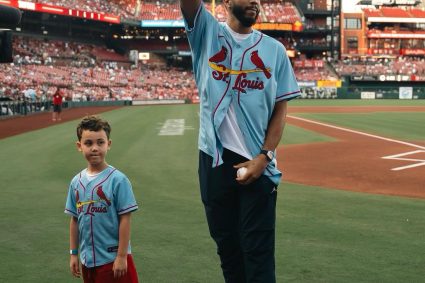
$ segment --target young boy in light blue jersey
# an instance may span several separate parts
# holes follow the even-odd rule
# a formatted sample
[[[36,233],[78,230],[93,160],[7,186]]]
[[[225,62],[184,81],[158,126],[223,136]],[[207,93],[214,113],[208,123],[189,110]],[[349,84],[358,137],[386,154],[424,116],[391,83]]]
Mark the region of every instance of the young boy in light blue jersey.
[[[108,122],[95,116],[88,116],[81,121],[77,128],[77,148],[83,155],[88,163],[87,167],[74,177],[70,184],[66,203],[65,212],[71,216],[70,225],[70,265],[71,273],[76,277],[83,277],[84,282],[101,283],[117,282],[124,283],[138,283],[138,277],[131,254],[130,239],[130,220],[131,212],[137,210],[138,206],[134,197],[130,182],[124,174],[105,162],[105,157],[111,145],[110,134],[111,128]],[[80,270],[79,259],[82,265],[82,273]]]

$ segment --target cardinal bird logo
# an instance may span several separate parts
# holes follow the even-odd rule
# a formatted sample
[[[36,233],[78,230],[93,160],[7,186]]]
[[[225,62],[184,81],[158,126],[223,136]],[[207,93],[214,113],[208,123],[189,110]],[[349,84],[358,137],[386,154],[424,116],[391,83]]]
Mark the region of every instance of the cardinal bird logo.
[[[102,189],[102,186],[101,186],[97,188],[97,194],[101,200],[105,201],[109,207],[111,204],[110,200],[107,198]]]
[[[217,53],[211,57],[209,58],[209,62],[215,63],[217,64],[224,69],[226,68],[222,65],[217,63],[223,62],[226,59],[228,52],[227,48],[223,46],[222,46],[221,50]]]
[[[226,47],[222,46],[221,50],[210,58],[209,59],[210,62],[219,63],[225,60],[227,56],[228,51]]]
[[[270,79],[271,75],[271,74],[267,68],[265,66],[262,60],[259,56],[258,54],[258,50],[256,50],[251,53],[251,60],[254,65],[258,68],[262,70],[267,79]]]
[[[82,210],[82,207],[81,202],[79,197],[79,193],[77,189],[75,192],[76,203],[77,211],[79,214]]]

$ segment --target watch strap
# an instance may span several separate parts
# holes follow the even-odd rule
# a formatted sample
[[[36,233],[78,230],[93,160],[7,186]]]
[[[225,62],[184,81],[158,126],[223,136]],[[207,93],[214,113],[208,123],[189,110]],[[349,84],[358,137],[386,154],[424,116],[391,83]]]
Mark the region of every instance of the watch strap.
[[[260,152],[260,154],[264,154],[265,155],[268,162],[271,162],[273,159],[274,154],[273,151],[266,150],[262,149]]]

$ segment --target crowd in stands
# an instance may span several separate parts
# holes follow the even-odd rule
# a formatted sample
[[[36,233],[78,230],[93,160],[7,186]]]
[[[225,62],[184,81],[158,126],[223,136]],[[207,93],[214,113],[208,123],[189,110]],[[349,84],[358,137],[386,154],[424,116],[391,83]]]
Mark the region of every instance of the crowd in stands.
[[[264,2],[262,5],[267,22],[274,23],[293,23],[297,21],[300,21],[300,17],[296,9],[293,4],[288,2],[282,3],[279,2],[273,3]]]
[[[94,51],[94,47],[91,45],[76,44],[76,43],[53,40],[46,41],[41,39],[25,37],[15,37],[13,41],[13,50],[16,55],[15,58],[14,63],[18,65],[27,65],[31,64],[40,65],[53,65],[58,63],[57,60],[71,60],[70,64],[78,67],[85,66],[94,66],[94,61],[93,56]]]
[[[313,20],[309,19],[305,19],[304,24],[304,28],[308,30],[309,29],[316,29],[323,30],[331,28],[329,24],[320,24],[320,25],[314,22]]]
[[[78,0],[74,1],[58,0],[29,0],[29,1],[47,4],[69,8],[91,12],[106,13],[126,18],[142,20],[177,20],[182,19],[178,1],[176,0],[157,1],[153,0],[148,1],[142,0]],[[262,16],[258,20],[264,22],[279,23],[293,23],[301,20],[298,12],[294,5],[290,2],[272,1],[262,1]],[[226,12],[222,2],[217,2],[215,8],[215,16],[220,21],[224,21],[226,17]],[[211,2],[204,2],[208,10],[212,11]]]
[[[332,69],[331,69],[325,64],[321,67],[316,66],[306,67],[300,67],[294,66],[294,72],[296,77],[298,81],[302,82],[303,81],[317,81],[322,80],[331,81],[335,81],[339,79],[338,75],[335,74]]]
[[[175,68],[157,68],[151,65],[142,64],[138,67],[132,67],[128,60],[122,65],[119,59],[125,61],[123,57],[107,49],[90,45],[17,37],[14,41],[14,51],[15,55],[13,64],[0,64],[0,80],[2,84],[0,95],[7,96],[15,100],[23,99],[27,90],[34,90],[35,95],[34,99],[47,99],[51,97],[58,86],[63,88],[65,98],[69,100],[120,100],[125,99],[129,100],[138,99],[186,99],[196,95],[195,87],[191,72],[187,70],[182,71]]]
[[[14,100],[27,99],[46,100],[50,99],[57,87],[63,88],[65,99],[70,100],[84,101],[93,100],[142,100],[187,99],[198,98],[196,88],[191,70],[167,66],[166,61],[159,67],[149,61],[145,62],[141,61],[137,67],[125,57],[103,47],[86,44],[72,43],[55,40],[46,40],[27,37],[15,37],[14,42],[14,64],[0,64],[0,96],[7,96]],[[389,74],[398,75],[412,75],[425,76],[425,57],[405,57],[401,56],[396,58],[356,57],[347,58],[342,61],[332,62],[332,68],[325,59],[317,58],[313,60],[301,57],[293,60],[294,70],[298,81],[338,80],[342,75],[385,75]],[[281,39],[287,47],[295,42]]]
[[[73,1],[61,0],[27,0],[31,2],[40,3],[63,7],[73,9],[90,12],[105,13],[123,17],[128,18],[135,18],[136,12],[139,7],[140,0],[107,0],[109,1],[101,0],[77,0]]]
[[[58,86],[63,88],[65,100],[82,101],[109,100],[152,100],[175,99],[189,99],[196,95],[196,90],[191,72],[187,70],[183,71],[175,68],[157,68],[153,67],[132,69],[119,68],[115,69],[105,69],[100,67],[88,68],[65,67],[37,65],[4,65],[0,66],[0,80],[2,84],[0,91],[0,96],[7,96],[15,100],[26,98],[43,100],[50,99]],[[28,89],[34,90],[35,96],[30,98],[25,94]]]
[[[298,44],[299,44],[302,46],[328,46],[328,43],[325,38],[300,38],[297,43]]]
[[[142,3],[139,15],[139,18],[145,20],[175,20],[182,19],[180,8],[178,2],[170,3],[165,2],[161,1],[157,1],[152,3],[146,2]]]
[[[339,75],[377,75],[375,76],[384,75],[406,75],[410,76],[412,75],[425,76],[425,61],[424,57],[414,57],[400,56],[395,58],[354,57],[346,58],[343,60],[334,63],[334,68]]]
[[[171,3],[162,1],[157,1],[155,2],[141,2],[139,17],[140,19],[157,20],[177,20],[182,19],[178,2],[173,0]],[[258,18],[260,22],[283,23],[293,23],[298,20],[300,22],[300,17],[296,9],[292,3],[286,2],[285,3],[277,2],[270,3],[265,1],[262,5],[262,17]],[[216,3],[214,13],[215,17],[220,21],[225,21],[227,13],[222,3]],[[211,12],[213,8],[211,3],[207,2],[204,4],[208,10]]]

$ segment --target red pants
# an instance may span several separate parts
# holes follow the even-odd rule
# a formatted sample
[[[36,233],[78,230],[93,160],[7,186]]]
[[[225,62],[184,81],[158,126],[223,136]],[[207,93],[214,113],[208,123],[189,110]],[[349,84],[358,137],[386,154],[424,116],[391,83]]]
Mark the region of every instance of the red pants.
[[[113,262],[104,265],[91,268],[88,268],[82,265],[82,272],[84,283],[138,283],[138,278],[133,259],[131,255],[127,255],[127,273],[123,276],[119,278],[114,278],[114,274],[112,269],[113,267]]]

